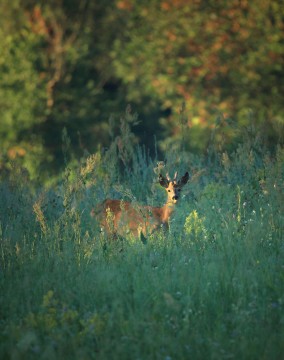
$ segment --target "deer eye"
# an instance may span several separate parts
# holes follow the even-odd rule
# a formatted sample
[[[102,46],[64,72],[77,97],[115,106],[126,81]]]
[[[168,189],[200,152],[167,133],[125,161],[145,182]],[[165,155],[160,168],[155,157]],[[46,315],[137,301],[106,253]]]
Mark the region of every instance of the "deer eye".
[[[169,193],[171,190],[168,190]]]

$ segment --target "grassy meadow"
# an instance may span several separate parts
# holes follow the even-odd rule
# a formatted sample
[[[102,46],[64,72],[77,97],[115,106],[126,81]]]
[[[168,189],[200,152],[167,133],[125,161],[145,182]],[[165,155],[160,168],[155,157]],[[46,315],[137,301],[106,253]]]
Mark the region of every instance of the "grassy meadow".
[[[284,203],[283,192],[284,151],[279,145],[273,153],[265,150],[260,139],[245,138],[232,153],[211,151],[203,157],[179,151],[168,154],[164,163],[149,159],[146,151],[128,142],[125,135],[123,148],[111,146],[107,151],[91,155],[87,154],[80,162],[69,161],[61,177],[47,186],[37,186],[28,176],[25,170],[14,162],[0,185],[0,359],[7,359],[232,359],[284,359]],[[127,233],[123,239],[112,240],[99,231],[99,226],[90,214],[93,207],[106,198],[115,198],[161,207],[167,196],[156,180],[160,171],[173,173],[177,170],[181,176],[186,171],[190,172],[190,180],[183,190],[183,196],[171,221],[169,232],[157,232],[148,237],[146,244]],[[67,140],[64,149],[67,158],[70,145]]]

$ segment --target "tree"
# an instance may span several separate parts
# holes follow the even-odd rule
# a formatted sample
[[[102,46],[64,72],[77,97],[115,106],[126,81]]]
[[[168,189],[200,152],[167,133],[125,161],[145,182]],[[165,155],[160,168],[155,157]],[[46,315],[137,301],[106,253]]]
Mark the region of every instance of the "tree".
[[[162,108],[178,109],[184,98],[190,111],[189,126],[207,129],[212,127],[213,113],[218,112],[235,115],[239,123],[244,122],[244,113],[249,109],[253,109],[267,122],[284,122],[284,109],[282,95],[284,91],[284,80],[283,76],[284,52],[283,42],[284,34],[284,9],[280,1],[225,1],[185,1],[187,0],[137,2],[132,0],[117,2],[126,19],[124,37],[115,41],[113,55],[117,76],[126,84],[129,101],[139,102],[145,94],[161,104]],[[171,123],[172,130],[178,133],[176,126],[176,119],[169,119],[165,124],[168,128]]]
[[[35,159],[39,159],[43,155],[42,138],[40,134],[33,133],[31,137],[28,132],[36,123],[40,123],[44,120],[45,114],[44,105],[46,101],[45,82],[41,75],[42,61],[42,55],[35,50],[41,45],[43,38],[37,36],[31,32],[26,22],[22,13],[17,10],[18,1],[12,1],[9,8],[7,4],[1,13],[1,22],[3,26],[0,30],[0,50],[1,54],[0,61],[0,106],[1,112],[0,125],[0,136],[2,156],[7,155],[11,160],[19,157],[25,159],[24,164],[31,172],[35,170]]]
[[[100,144],[95,138],[99,138],[102,143],[107,136],[107,122],[106,109],[113,103],[117,103],[119,97],[107,96],[112,93],[115,82],[108,82],[112,75],[106,66],[108,58],[104,48],[109,46],[113,38],[112,32],[106,32],[106,24],[112,21],[111,2],[106,6],[102,1],[94,3],[87,0],[75,1],[29,1],[13,0],[6,4],[0,16],[4,25],[0,33],[1,42],[0,49],[2,56],[0,62],[0,100],[1,114],[0,137],[2,148],[2,157],[7,156],[11,159],[21,158],[24,164],[35,177],[41,164],[41,169],[50,172],[49,162],[54,172],[62,163],[61,137],[62,129],[66,126],[73,142],[74,151],[79,150],[82,155],[84,148],[94,149]]]
[[[40,170],[50,175],[51,168],[55,173],[62,164],[61,133],[65,127],[72,141],[72,148],[76,156],[81,156],[86,148],[91,153],[110,142],[108,119],[112,113],[122,113],[129,102],[140,115],[141,124],[136,127],[136,135],[153,148],[155,134],[163,150],[184,143],[187,150],[206,149],[213,127],[222,127],[222,138],[230,145],[235,130],[226,119],[231,115],[235,116],[233,123],[238,126],[247,123],[244,113],[251,109],[255,110],[258,119],[262,119],[265,129],[272,129],[273,138],[278,134],[273,127],[284,122],[283,94],[284,34],[284,9],[280,0],[258,1],[234,0],[230,1],[172,0],[139,2],[134,0],[91,1],[87,0],[11,0],[1,7],[0,16],[1,27],[0,34],[0,135],[2,158],[19,158],[35,177]],[[178,111],[185,100],[187,110],[179,118]]]

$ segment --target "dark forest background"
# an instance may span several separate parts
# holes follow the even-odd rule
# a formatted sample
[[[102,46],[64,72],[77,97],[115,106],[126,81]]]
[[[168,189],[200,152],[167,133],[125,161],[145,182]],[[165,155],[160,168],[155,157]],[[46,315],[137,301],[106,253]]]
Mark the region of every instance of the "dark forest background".
[[[5,170],[10,162],[19,162],[28,169],[31,177],[54,177],[64,165],[62,146],[62,133],[65,128],[70,139],[73,158],[80,158],[85,153],[93,153],[109,147],[119,130],[121,117],[126,111],[140,114],[133,129],[136,143],[144,145],[151,154],[163,154],[179,147],[182,141],[186,151],[205,154],[213,137],[218,150],[234,148],[240,139],[243,126],[261,136],[264,145],[273,150],[275,144],[283,141],[284,105],[284,9],[283,2],[279,0],[264,1],[226,0],[213,1],[193,0],[138,1],[132,0],[48,0],[0,0],[0,169]]]

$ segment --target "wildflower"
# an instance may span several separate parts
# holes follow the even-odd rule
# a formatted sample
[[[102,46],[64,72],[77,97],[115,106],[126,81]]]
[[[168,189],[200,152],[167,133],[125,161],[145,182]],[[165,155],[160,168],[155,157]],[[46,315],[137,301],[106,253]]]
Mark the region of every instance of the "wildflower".
[[[51,305],[53,296],[54,296],[54,292],[51,290],[49,290],[45,296],[44,294],[42,306],[45,307],[49,307]]]

